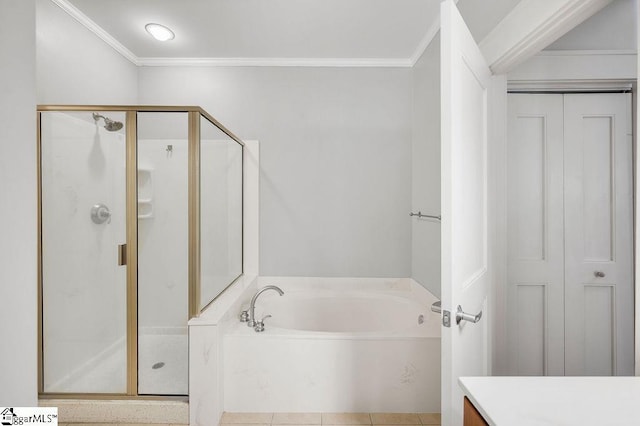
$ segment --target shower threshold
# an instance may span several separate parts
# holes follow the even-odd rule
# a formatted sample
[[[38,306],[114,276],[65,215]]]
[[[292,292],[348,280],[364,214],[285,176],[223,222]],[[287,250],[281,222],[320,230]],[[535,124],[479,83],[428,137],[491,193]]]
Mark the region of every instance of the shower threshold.
[[[189,407],[187,397],[181,397],[170,400],[81,400],[59,399],[39,399],[39,407],[58,407],[58,420],[60,424],[73,423],[108,423],[113,424],[117,423],[132,424],[158,424],[189,425]]]

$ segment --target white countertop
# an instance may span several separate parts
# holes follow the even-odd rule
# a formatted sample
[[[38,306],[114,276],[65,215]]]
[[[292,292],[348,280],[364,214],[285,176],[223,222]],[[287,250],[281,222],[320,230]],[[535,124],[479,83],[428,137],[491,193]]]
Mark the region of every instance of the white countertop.
[[[460,377],[459,382],[465,394],[491,426],[496,426],[587,425],[607,426],[624,425],[640,425],[640,377]]]

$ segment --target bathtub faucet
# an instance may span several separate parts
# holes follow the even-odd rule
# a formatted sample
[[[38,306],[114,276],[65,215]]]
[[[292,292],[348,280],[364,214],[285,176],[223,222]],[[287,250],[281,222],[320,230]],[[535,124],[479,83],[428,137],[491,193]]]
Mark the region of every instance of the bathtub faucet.
[[[248,311],[247,325],[250,327],[256,327],[255,314],[255,306],[258,296],[259,296],[266,291],[271,290],[277,291],[281,297],[284,293],[279,287],[272,285],[268,285],[258,290],[251,300],[249,312]]]

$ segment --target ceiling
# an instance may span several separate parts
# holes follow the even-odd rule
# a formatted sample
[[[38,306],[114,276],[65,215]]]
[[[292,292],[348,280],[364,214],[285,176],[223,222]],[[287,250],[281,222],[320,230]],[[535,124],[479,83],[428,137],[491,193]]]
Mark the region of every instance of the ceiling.
[[[289,60],[293,59],[330,60],[415,61],[438,25],[440,0],[155,0],[52,0],[127,56],[134,61],[155,58],[174,59],[183,58]],[[479,42],[520,0],[459,0],[458,5],[475,37]],[[144,31],[144,25],[150,22],[160,23],[169,27],[177,34],[174,40],[162,43],[153,39]]]

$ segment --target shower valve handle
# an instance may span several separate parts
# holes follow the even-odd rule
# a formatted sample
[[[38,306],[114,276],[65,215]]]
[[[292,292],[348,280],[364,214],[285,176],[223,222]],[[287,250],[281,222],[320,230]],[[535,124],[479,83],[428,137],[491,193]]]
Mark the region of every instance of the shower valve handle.
[[[102,204],[95,204],[91,209],[90,215],[93,222],[96,224],[111,223],[111,213],[109,209],[106,205]]]

